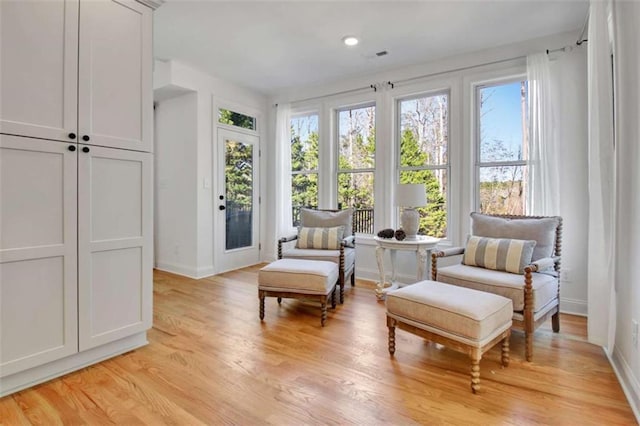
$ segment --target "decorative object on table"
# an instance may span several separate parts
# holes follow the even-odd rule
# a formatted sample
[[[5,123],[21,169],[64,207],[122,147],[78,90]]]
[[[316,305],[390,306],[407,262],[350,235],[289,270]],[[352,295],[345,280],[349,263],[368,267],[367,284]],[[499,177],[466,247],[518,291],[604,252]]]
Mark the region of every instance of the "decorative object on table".
[[[395,231],[395,236],[396,240],[401,241],[406,240],[404,239],[408,236],[407,235],[403,229],[399,229]]]
[[[388,239],[390,239],[394,237],[395,232],[393,229],[389,228],[385,229],[384,229],[378,232],[378,237]]]
[[[401,227],[406,234],[407,241],[413,241],[417,240],[417,234],[419,227],[419,213],[415,207],[423,207],[427,204],[425,184],[398,184],[396,190],[396,205],[403,208],[401,216]]]

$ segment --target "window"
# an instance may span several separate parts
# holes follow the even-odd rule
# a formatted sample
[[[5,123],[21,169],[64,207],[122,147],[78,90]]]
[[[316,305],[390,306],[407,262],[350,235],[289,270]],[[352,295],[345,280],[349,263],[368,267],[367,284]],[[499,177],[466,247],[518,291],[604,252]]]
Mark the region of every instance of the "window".
[[[447,206],[449,171],[449,154],[448,145],[449,123],[449,93],[438,93],[398,100],[399,135],[397,137],[399,142],[398,165],[400,183],[419,183],[424,184],[427,197],[427,206],[418,210],[420,214],[420,221],[419,234],[443,238],[447,236]]]
[[[303,207],[318,208],[318,167],[319,149],[318,142],[319,138],[318,125],[318,114],[305,115],[295,116],[291,119],[291,156],[292,178],[292,208],[293,226],[298,226],[300,219],[300,209]]]
[[[350,207],[354,208],[354,231],[359,233],[374,234],[374,185],[375,163],[375,105],[369,105],[337,110],[337,127],[338,159],[337,176],[338,208],[342,209]]]
[[[256,130],[256,118],[243,114],[226,109],[220,108],[218,111],[218,122],[224,124],[230,125],[246,129]]]
[[[527,184],[529,169],[528,163],[529,155],[528,120],[528,85],[526,80],[518,80],[505,83],[478,86],[476,90],[476,106],[478,127],[476,137],[477,142],[476,147],[477,168],[476,204],[481,212],[492,214],[525,214],[527,210]]]

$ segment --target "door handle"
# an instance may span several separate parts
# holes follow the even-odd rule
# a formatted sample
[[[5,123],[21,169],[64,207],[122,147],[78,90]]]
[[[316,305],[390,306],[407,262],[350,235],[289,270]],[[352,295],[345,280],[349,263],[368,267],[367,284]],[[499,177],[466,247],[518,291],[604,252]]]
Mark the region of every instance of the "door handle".
[[[227,208],[223,205],[220,205],[219,208],[219,210],[224,210]]]

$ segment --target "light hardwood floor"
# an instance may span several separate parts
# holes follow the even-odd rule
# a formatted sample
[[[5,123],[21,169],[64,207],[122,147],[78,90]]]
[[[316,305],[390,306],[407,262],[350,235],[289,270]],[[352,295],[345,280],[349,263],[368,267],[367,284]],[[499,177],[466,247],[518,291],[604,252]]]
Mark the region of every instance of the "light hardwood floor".
[[[585,342],[586,324],[584,318],[562,315],[560,335],[552,333],[549,325],[538,330],[535,337],[534,362],[524,362],[524,336],[518,332],[511,334],[511,366],[501,369],[499,346],[486,354],[481,363],[482,393],[473,396],[469,387],[469,361],[465,356],[397,330],[395,358],[388,355],[384,303],[376,301],[371,283],[358,281],[356,288],[346,287],[345,303],[330,311],[325,328],[320,328],[320,308],[310,303],[285,299],[280,307],[274,298],[267,298],[265,322],[258,319],[257,274],[259,265],[197,281],[161,272],[155,272],[154,328],[149,333],[148,346],[13,395],[0,399],[0,424],[176,424],[275,424],[280,425],[325,424],[399,425],[424,424],[636,424],[635,419],[602,349]]]

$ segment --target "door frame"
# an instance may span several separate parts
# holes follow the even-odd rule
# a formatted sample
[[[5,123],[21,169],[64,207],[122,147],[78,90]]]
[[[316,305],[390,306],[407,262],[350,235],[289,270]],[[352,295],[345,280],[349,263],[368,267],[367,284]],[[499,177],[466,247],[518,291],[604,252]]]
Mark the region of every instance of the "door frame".
[[[256,131],[223,125],[216,125],[216,135],[213,141],[212,154],[213,159],[212,180],[215,184],[212,193],[213,237],[214,271],[217,274],[259,263],[261,259],[260,251],[261,239],[261,209],[260,166],[260,134]],[[252,242],[251,246],[228,250],[226,248],[226,213],[222,214],[219,208],[221,204],[220,195],[226,193],[226,177],[224,173],[225,151],[225,139],[230,137],[242,142],[249,142],[253,147],[253,183]]]

